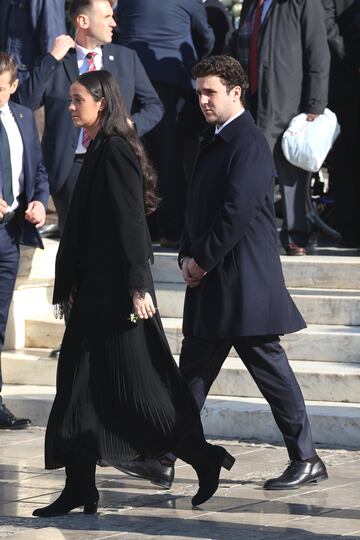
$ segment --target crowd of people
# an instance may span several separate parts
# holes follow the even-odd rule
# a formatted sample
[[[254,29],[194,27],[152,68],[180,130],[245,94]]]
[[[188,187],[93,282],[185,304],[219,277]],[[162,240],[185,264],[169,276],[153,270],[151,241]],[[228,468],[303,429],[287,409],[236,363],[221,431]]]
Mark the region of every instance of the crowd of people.
[[[78,506],[95,513],[99,496],[95,486],[95,466],[108,464],[167,488],[172,485],[175,457],[180,457],[196,468],[200,489],[193,499],[194,506],[204,502],[216,491],[222,466],[230,468],[235,460],[222,448],[205,442],[199,412],[230,349],[233,345],[268,402],[287,448],[291,464],[280,477],[266,481],[264,489],[292,489],[328,478],[325,466],[316,453],[302,393],[279,341],[279,335],[303,329],[305,323],[285,288],[277,247],[274,196],[275,180],[280,186],[283,220],[280,240],[288,255],[305,255],[310,233],[306,217],[304,183],[309,173],[287,162],[281,148],[281,136],[293,117],[303,111],[308,122],[314,122],[328,104],[337,115],[342,129],[331,154],[330,180],[334,185],[336,200],[336,224],[344,245],[360,247],[359,186],[356,160],[360,131],[360,0],[243,0],[239,27],[235,29],[220,0],[121,0],[71,0],[69,14],[74,32],[65,30],[65,0],[7,0],[0,2],[0,340],[1,352],[18,267],[20,242],[40,247],[49,190],[58,214],[61,238],[56,264],[54,303],[67,322],[59,357],[57,391],[46,434],[45,463],[47,468],[66,467],[66,485],[59,499],[34,513],[44,517],[63,514]],[[179,250],[179,264],[186,287],[180,372],[173,361],[161,323],[148,262],[153,258],[151,239]],[[0,428],[20,429],[31,425],[30,419],[15,417],[1,401],[1,371],[0,367]],[[45,112],[41,148],[32,112],[43,106]]]

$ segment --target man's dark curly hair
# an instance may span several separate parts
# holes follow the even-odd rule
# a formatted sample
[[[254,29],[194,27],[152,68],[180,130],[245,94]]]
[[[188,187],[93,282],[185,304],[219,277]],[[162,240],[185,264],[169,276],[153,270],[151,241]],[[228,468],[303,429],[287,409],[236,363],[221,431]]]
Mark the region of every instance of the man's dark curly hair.
[[[232,57],[224,55],[215,55],[203,59],[194,66],[192,70],[192,75],[195,80],[200,77],[215,76],[221,78],[228,92],[236,86],[240,86],[241,90],[241,101],[244,105],[245,93],[249,86],[247,75],[239,62]]]

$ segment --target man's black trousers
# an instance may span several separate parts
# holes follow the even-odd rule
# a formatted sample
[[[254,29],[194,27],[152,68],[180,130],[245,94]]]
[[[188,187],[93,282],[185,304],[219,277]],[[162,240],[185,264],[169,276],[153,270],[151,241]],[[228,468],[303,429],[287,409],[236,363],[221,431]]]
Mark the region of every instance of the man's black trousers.
[[[276,422],[283,436],[291,460],[303,461],[314,457],[316,453],[313,444],[310,426],[306,411],[303,395],[283,349],[278,336],[257,336],[210,340],[193,337],[184,337],[180,358],[180,369],[183,376],[189,385],[200,410],[204,403],[207,395],[233,345],[257,385],[260,391],[269,404]]]

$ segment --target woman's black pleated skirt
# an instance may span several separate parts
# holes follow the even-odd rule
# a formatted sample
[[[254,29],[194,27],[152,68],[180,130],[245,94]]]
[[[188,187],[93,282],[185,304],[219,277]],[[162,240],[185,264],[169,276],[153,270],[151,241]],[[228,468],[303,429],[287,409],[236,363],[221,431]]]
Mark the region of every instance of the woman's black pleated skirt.
[[[185,447],[205,444],[198,410],[194,400],[173,359],[158,315],[149,320],[139,320],[136,324],[128,323],[123,326],[101,324],[107,306],[100,310],[90,300],[93,289],[93,283],[80,289],[67,324],[60,352],[57,375],[57,391],[48,422],[45,441],[45,468],[50,469],[63,467],[73,455],[82,455],[96,460],[99,465],[119,465],[138,455],[158,457],[171,450],[180,457]],[[92,320],[91,326],[84,324],[84,320]]]

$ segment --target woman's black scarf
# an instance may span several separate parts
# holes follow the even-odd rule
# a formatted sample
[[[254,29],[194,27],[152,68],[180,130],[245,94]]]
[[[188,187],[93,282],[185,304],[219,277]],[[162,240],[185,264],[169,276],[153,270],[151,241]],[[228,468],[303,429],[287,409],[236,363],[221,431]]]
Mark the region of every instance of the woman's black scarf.
[[[92,184],[92,179],[96,176],[94,173],[105,143],[108,138],[100,132],[88,148],[75,188],[65,225],[64,231],[58,249],[55,265],[55,279],[53,297],[54,313],[57,318],[62,318],[68,309],[70,295],[75,291],[79,282],[80,252],[83,228],[85,228],[89,209],[88,203]]]

